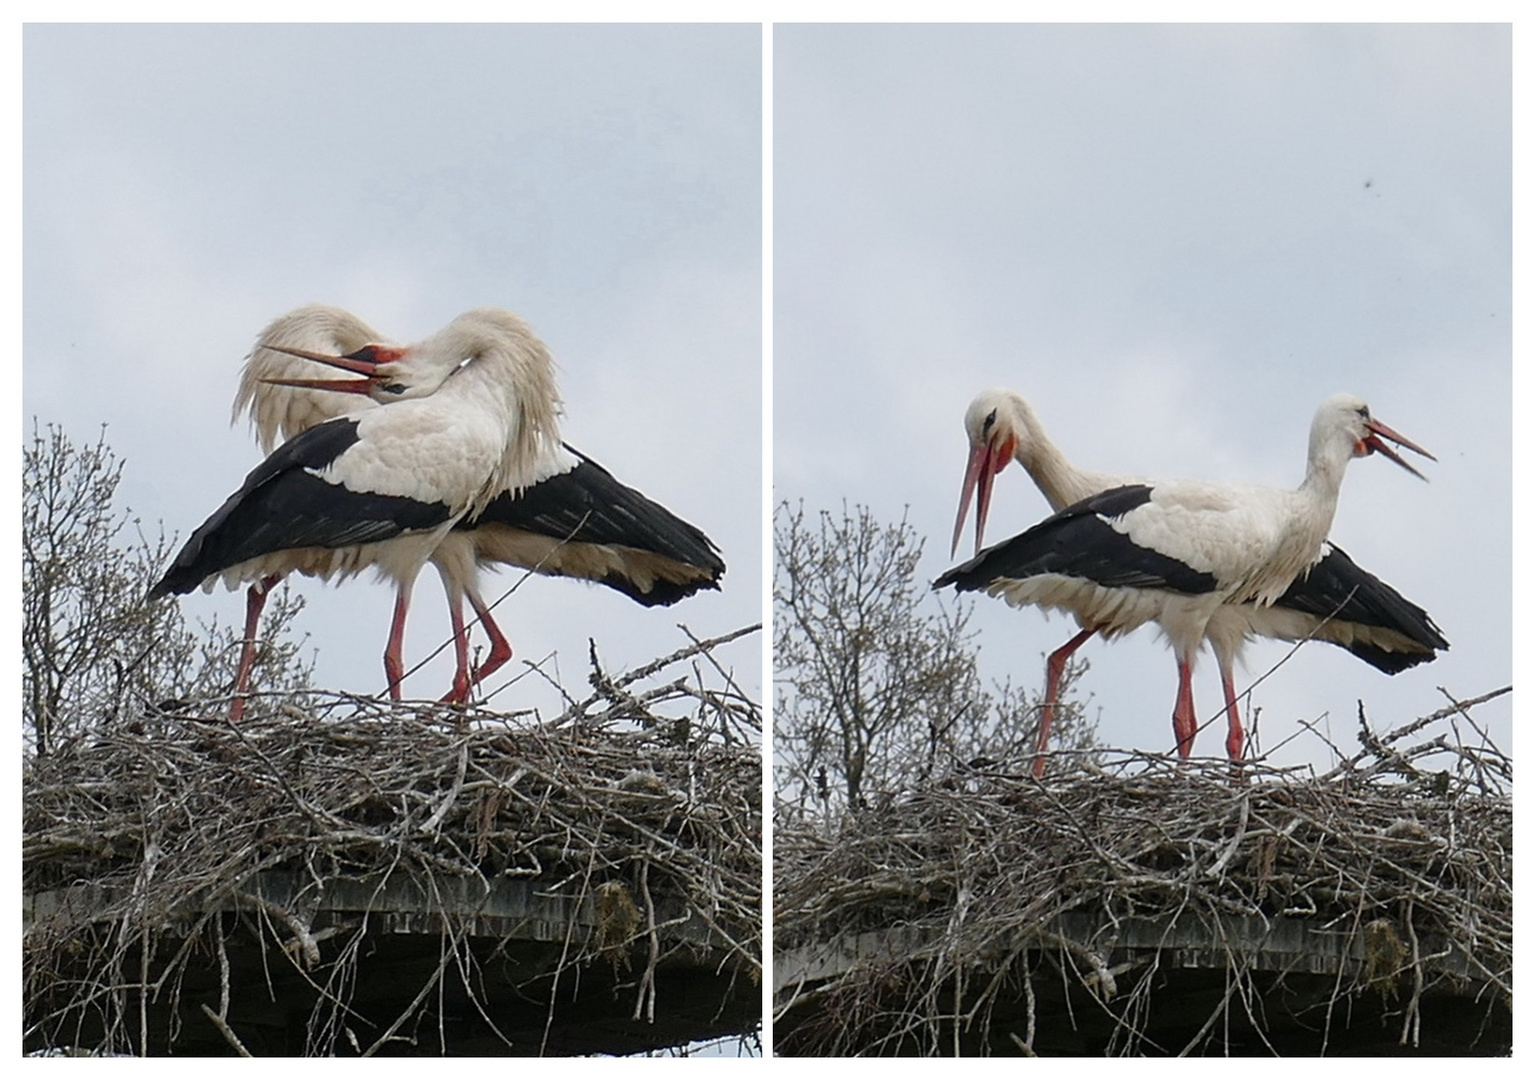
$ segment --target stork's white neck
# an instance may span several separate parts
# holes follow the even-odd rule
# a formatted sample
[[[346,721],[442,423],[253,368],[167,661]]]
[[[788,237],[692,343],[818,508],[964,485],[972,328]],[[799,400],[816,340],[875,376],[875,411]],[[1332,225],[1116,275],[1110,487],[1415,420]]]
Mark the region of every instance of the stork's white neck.
[[[230,419],[237,423],[242,413],[248,412],[264,452],[269,454],[280,443],[321,422],[373,406],[369,398],[276,385],[266,380],[333,378],[334,371],[316,362],[276,351],[269,346],[284,346],[331,355],[344,355],[371,343],[382,343],[388,340],[352,313],[327,305],[309,304],[276,318],[260,334],[242,369]]]
[[[1297,575],[1315,562],[1331,529],[1347,465],[1352,458],[1357,441],[1348,425],[1347,411],[1330,408],[1330,401],[1319,410],[1311,428],[1305,477],[1297,489],[1281,501],[1288,504],[1273,555],[1266,563],[1256,591],[1256,598],[1263,604],[1272,603]]]
[[[1355,455],[1358,440],[1339,414],[1325,404],[1314,420],[1309,436],[1306,474],[1298,490],[1309,501],[1318,507],[1318,513],[1324,515],[1326,528],[1330,526],[1347,466]]]
[[[1082,470],[1073,464],[1049,437],[1028,402],[1018,394],[1008,391],[999,405],[999,415],[1003,417],[1016,438],[1014,458],[1029,474],[1053,510],[1058,510],[1123,482],[1121,478]]]
[[[554,363],[546,347],[519,317],[498,309],[477,309],[455,319],[429,343],[431,348],[464,360],[437,392],[457,399],[492,404],[506,424],[506,451],[493,482],[496,490],[520,490],[540,475],[539,462],[559,451],[558,417],[560,402],[555,382]]]

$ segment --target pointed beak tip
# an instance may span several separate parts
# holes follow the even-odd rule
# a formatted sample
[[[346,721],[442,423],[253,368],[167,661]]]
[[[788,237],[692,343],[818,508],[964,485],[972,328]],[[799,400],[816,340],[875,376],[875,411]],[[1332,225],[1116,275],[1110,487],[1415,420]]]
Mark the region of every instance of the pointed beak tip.
[[[1370,437],[1362,442],[1368,453],[1379,453],[1413,475],[1426,482],[1429,479],[1377,435],[1372,433]],[[1410,444],[1403,444],[1410,448]]]
[[[377,376],[379,364],[374,360],[323,353],[279,345],[266,344],[261,347],[277,352],[304,359],[333,368],[373,378]]]
[[[346,380],[268,378],[259,380],[268,385],[294,388],[315,391],[323,391],[362,394],[368,394],[378,382],[374,378],[365,378]]]

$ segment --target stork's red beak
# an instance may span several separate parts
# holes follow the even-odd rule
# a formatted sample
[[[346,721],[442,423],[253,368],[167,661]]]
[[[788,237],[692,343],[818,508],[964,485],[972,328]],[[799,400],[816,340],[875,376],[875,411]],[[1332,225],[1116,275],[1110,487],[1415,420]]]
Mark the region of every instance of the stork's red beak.
[[[1370,434],[1358,443],[1361,449],[1356,451],[1359,457],[1377,451],[1414,475],[1426,481],[1426,477],[1406,461],[1382,440],[1387,439],[1430,460],[1438,460],[1432,454],[1401,435],[1385,424],[1370,417],[1364,422]]]
[[[975,547],[978,552],[981,548],[986,520],[988,515],[994,478],[1012,458],[1015,440],[1009,439],[997,446],[990,441],[977,442],[972,448],[966,472],[951,544],[951,558],[956,553],[972,496],[978,492]]]
[[[310,389],[362,394],[369,394],[372,389],[385,383],[387,379],[376,371],[381,360],[376,346],[367,346],[352,354],[341,356],[320,353],[285,346],[265,345],[271,350],[306,359],[338,369],[361,374],[365,378],[344,380],[272,378],[261,380],[268,384]]]

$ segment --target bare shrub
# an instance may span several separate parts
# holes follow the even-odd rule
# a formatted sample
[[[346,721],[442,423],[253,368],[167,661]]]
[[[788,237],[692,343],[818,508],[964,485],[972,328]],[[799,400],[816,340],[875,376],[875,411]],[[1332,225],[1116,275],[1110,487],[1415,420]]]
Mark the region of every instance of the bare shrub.
[[[124,464],[107,444],[104,429],[94,444],[77,443],[55,424],[40,432],[35,421],[32,436],[23,453],[23,717],[25,745],[36,755],[47,755],[60,740],[117,717],[121,711],[165,702],[217,698],[231,691],[239,633],[214,623],[193,631],[174,602],[147,602],[146,591],[168,563],[174,544],[160,528],[147,537],[140,519],[115,504]],[[293,621],[303,605],[302,599],[283,588],[268,607],[252,684],[259,689],[294,690],[308,685],[312,664],[291,634]]]

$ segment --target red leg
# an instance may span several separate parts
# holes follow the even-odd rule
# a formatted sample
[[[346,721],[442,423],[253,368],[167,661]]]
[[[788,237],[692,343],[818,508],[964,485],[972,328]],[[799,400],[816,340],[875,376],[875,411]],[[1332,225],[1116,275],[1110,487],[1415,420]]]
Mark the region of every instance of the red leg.
[[[477,685],[513,657],[513,649],[492,618],[490,611],[476,591],[470,591],[467,595],[472,606],[491,641],[491,651],[483,664],[476,668],[472,675],[473,682]]]
[[[450,602],[450,616],[453,632],[456,667],[452,688],[441,700],[442,703],[462,705],[468,701],[471,689],[468,653],[468,636],[463,617],[461,604],[456,596]]]
[[[1197,728],[1192,693],[1192,662],[1180,659],[1178,663],[1179,683],[1178,694],[1173,715],[1173,723],[1178,752],[1181,758],[1187,759],[1191,753]]]
[[[1042,778],[1045,771],[1045,757],[1060,683],[1066,663],[1074,652],[1097,632],[1095,628],[1085,628],[1047,658],[1047,680],[1036,753],[1033,765],[1034,778]]]
[[[237,723],[242,719],[249,687],[250,675],[254,662],[259,621],[268,593],[281,579],[281,575],[269,575],[252,584],[248,589],[246,619],[241,653],[229,715],[229,722]]]
[[[1231,670],[1223,665],[1221,675],[1226,701],[1228,721],[1228,732],[1226,746],[1230,760],[1235,763],[1241,761],[1244,747],[1244,734],[1234,688],[1234,682]]]
[[[384,657],[384,663],[391,700],[398,703],[401,699],[401,691],[404,674],[404,667],[402,658],[404,629],[409,603],[409,589],[403,586],[397,592],[397,599],[390,633]]]

